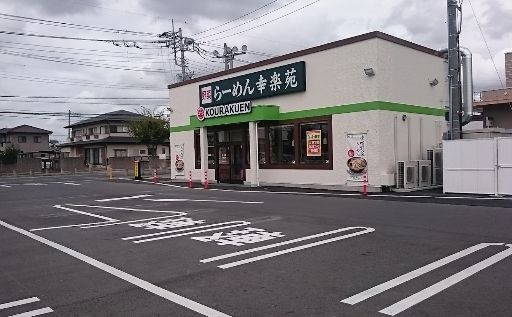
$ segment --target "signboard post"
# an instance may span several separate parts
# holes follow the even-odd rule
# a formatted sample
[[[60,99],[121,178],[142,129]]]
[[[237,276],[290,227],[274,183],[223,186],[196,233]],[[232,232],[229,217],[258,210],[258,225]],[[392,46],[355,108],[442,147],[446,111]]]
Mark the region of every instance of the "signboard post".
[[[355,133],[351,134],[347,134],[347,165],[348,181],[357,182],[364,182],[364,175],[366,175],[368,166],[367,159],[367,133]]]

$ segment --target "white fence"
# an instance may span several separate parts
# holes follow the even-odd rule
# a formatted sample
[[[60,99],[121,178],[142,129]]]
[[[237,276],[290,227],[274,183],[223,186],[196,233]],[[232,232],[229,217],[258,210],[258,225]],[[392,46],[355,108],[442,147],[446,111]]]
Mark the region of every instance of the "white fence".
[[[474,139],[443,141],[443,192],[462,193],[492,194],[494,195],[512,195],[512,138],[496,138],[492,139]]]

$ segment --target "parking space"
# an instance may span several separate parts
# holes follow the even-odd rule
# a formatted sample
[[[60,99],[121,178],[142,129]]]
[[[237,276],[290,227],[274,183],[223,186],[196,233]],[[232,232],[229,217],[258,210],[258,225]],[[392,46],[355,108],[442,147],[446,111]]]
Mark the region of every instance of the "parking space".
[[[38,204],[28,195],[25,203],[9,201],[10,208],[2,208],[0,235],[4,243],[0,250],[3,285],[0,289],[0,303],[27,303],[10,307],[18,312],[45,309],[64,316],[168,316],[208,315],[213,316],[432,316],[510,316],[512,311],[508,304],[512,287],[512,276],[509,271],[512,258],[511,235],[508,229],[512,216],[508,208],[456,206],[420,203],[353,199],[349,197],[318,197],[310,195],[289,195],[266,193],[195,190],[146,184],[109,183],[105,181],[91,181],[86,189],[89,196],[70,191],[59,197],[44,199]]]

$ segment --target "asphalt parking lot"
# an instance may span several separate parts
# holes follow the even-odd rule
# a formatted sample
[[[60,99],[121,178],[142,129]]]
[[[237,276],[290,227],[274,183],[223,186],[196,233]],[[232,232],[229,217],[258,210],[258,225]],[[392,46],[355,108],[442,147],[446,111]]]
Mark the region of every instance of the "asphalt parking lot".
[[[190,189],[170,184],[156,184],[128,181],[110,182],[102,177],[88,175],[0,179],[0,316],[201,316],[512,316],[512,273],[512,201],[508,199],[490,200],[445,199],[442,203],[435,199],[388,197],[364,197],[345,195],[255,191]]]

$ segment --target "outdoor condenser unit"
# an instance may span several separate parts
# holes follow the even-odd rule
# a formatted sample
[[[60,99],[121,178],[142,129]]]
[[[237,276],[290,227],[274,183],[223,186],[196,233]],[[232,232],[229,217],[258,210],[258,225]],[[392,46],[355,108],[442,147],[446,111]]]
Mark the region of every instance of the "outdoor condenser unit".
[[[418,160],[418,179],[419,187],[428,187],[432,185],[432,162],[429,160]]]
[[[442,148],[433,148],[435,149],[431,149],[427,150],[427,159],[432,162],[431,167],[431,171],[432,184],[435,185],[442,185],[443,181],[443,176],[442,169],[443,171],[442,160],[443,160],[442,153]]]
[[[402,189],[413,189],[418,187],[418,165],[417,161],[397,161],[397,188]]]

